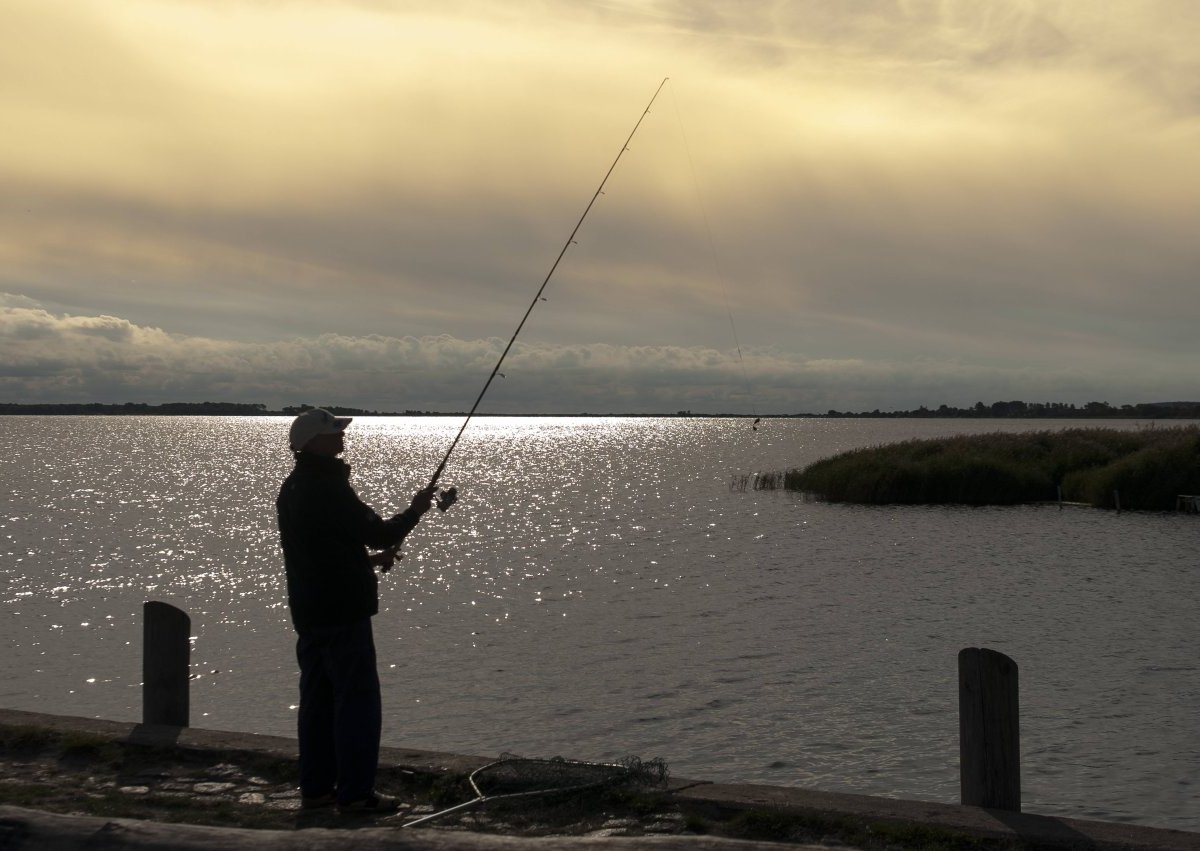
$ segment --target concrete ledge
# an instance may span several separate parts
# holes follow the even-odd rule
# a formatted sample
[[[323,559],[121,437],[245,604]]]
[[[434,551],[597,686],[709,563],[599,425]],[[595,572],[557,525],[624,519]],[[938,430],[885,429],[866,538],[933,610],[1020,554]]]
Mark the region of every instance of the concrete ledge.
[[[937,803],[818,791],[792,787],[711,783],[683,778],[672,778],[669,791],[682,807],[724,815],[755,810],[837,820],[862,825],[883,824],[935,829],[988,839],[1021,842],[1038,847],[1099,849],[1110,851],[1200,851],[1200,834],[1126,824],[1060,818]],[[291,738],[189,728],[147,726],[133,723],[0,709],[0,725],[90,734],[133,743],[208,751],[236,751],[293,760],[297,757],[297,743]],[[401,748],[382,748],[380,764],[427,774],[465,774],[489,762],[494,758]],[[719,847],[706,838],[689,836],[678,847]],[[612,839],[604,840],[609,847],[621,847],[622,843]],[[656,839],[653,844],[671,848],[671,843]],[[355,831],[355,838],[368,838],[364,831]]]
[[[799,788],[750,785],[703,784],[674,792],[674,796],[682,805],[726,813],[760,810],[850,821],[862,824],[881,824],[931,828],[988,839],[1027,843],[1036,847],[1141,851],[1200,851],[1200,834],[1180,831],[1117,823],[1080,820],[930,802],[817,791]]]
[[[181,727],[152,725],[4,709],[0,709],[0,724],[18,727],[24,726],[65,732],[84,733],[142,745],[161,747],[175,747],[200,751],[235,751],[292,760],[298,759],[298,746],[295,739],[265,735]],[[493,760],[487,758],[403,748],[381,748],[381,764],[436,774],[455,774],[468,773]]]

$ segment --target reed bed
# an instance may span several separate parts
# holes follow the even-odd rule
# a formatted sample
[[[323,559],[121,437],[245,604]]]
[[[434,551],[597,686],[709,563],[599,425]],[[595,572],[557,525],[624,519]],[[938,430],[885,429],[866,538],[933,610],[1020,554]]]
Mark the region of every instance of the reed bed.
[[[772,490],[785,488],[785,480],[788,473],[781,471],[774,472],[758,472],[751,474],[737,474],[731,478],[730,489],[734,491],[759,490]]]
[[[782,489],[803,492],[827,501],[867,504],[935,504],[1006,505],[1058,500],[1134,510],[1173,510],[1179,494],[1200,494],[1200,427],[1191,426],[1124,431],[1096,428],[1020,433],[997,433],[918,440],[850,451],[799,469],[754,475],[753,489]]]

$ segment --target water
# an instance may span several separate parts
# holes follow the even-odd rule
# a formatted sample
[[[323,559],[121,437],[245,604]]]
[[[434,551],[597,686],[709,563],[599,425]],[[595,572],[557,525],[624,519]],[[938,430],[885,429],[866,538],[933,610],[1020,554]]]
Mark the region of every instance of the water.
[[[729,492],[731,475],[801,465],[847,448],[954,432],[1067,428],[1066,422],[895,420],[775,420],[753,433],[745,420],[508,418],[474,420],[446,472],[463,497],[445,516],[432,511],[406,544],[406,556],[384,581],[376,631],[385,701],[385,744],[491,755],[505,751],[595,759],[662,756],[676,776],[809,787],[950,802],[958,800],[956,653],[965,646],[987,646],[1012,656],[1021,666],[1023,790],[1026,811],[1200,830],[1200,667],[1195,616],[1200,600],[1196,517],[1069,508],[871,508],[824,505],[781,492]],[[194,638],[193,725],[293,736],[297,677],[272,511],[278,484],[290,467],[284,418],[4,417],[0,419],[0,559],[7,654],[0,706],[140,721],[141,605],[162,599],[191,613]],[[383,512],[399,510],[428,477],[462,421],[452,418],[359,419],[350,429],[347,454],[360,495]]]

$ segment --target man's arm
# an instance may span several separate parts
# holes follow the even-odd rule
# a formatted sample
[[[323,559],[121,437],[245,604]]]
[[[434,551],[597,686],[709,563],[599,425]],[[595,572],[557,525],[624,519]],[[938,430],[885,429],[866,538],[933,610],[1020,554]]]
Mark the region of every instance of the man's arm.
[[[334,493],[329,517],[330,523],[348,537],[373,549],[387,549],[399,544],[416,526],[420,519],[432,504],[434,489],[428,488],[419,491],[414,495],[408,508],[385,521],[372,508],[361,501],[348,484],[343,489],[339,489]]]

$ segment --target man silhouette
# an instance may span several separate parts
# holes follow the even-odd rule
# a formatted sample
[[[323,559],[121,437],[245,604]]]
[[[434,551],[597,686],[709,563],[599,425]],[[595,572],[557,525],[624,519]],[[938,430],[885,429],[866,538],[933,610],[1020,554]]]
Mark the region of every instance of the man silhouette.
[[[373,568],[390,569],[400,542],[414,529],[433,501],[433,486],[415,493],[407,509],[386,520],[359,499],[349,481],[351,467],[338,457],[345,450],[343,433],[352,419],[314,408],[294,418],[288,437],[297,463],[282,485],[276,504],[287,582],[289,610],[298,637],[296,651],[301,673],[298,733],[302,806],[307,809],[336,805],[340,812],[389,813],[398,810],[398,801],[375,790],[381,727],[381,701],[371,620],[378,610],[378,581]]]

